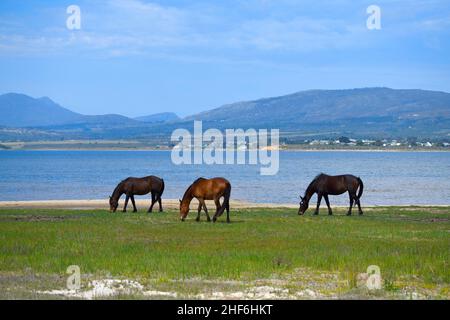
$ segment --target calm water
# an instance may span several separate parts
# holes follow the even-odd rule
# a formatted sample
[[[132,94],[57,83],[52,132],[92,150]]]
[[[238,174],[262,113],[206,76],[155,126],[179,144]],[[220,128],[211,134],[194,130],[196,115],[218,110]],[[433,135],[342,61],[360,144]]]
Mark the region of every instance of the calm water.
[[[259,176],[259,165],[188,165],[176,166],[171,163],[170,152],[148,151],[0,151],[0,200],[96,199],[106,198],[121,179],[130,176],[143,176],[153,174],[164,178],[166,183],[165,198],[179,198],[190,183],[199,176],[209,177],[223,176],[229,179],[232,184],[232,198],[254,202],[297,203],[299,194],[303,192],[310,181],[317,173],[324,172],[331,174],[351,173],[360,176],[366,185],[361,203],[376,205],[403,204],[435,204],[450,205],[450,153],[336,152],[280,152],[280,172],[275,176]],[[331,204],[347,204],[348,197],[343,195],[330,198]]]

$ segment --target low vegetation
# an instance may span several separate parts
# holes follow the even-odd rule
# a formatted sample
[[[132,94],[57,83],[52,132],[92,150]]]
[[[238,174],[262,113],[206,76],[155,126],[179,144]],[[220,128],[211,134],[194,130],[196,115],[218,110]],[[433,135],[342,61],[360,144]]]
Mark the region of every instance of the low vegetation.
[[[180,297],[209,297],[200,295],[221,291],[245,292],[258,285],[277,285],[282,292],[302,294],[307,290],[312,297],[338,297],[355,296],[385,297],[391,295],[402,297],[449,298],[450,269],[449,264],[450,226],[450,207],[421,208],[417,207],[381,207],[366,210],[363,216],[346,217],[344,209],[336,211],[334,216],[326,216],[324,210],[320,216],[298,216],[295,209],[254,209],[232,210],[232,223],[226,224],[223,218],[215,224],[207,223],[203,215],[200,223],[195,222],[195,215],[192,211],[186,222],[179,222],[178,212],[152,213],[110,213],[106,211],[0,209],[0,298],[36,298],[37,291],[65,288],[66,270],[69,265],[78,265],[81,269],[83,285],[87,286],[88,280],[112,278],[136,280],[147,288],[177,292]],[[365,271],[370,264],[380,266],[384,288],[376,294],[367,292],[358,287],[357,276]]]

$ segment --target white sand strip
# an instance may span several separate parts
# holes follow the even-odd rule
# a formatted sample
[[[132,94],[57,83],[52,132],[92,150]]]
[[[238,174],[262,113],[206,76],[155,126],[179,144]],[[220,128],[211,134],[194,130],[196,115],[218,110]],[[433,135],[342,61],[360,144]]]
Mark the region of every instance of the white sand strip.
[[[0,208],[22,208],[26,209],[30,208],[43,209],[109,209],[108,199],[97,199],[95,200],[51,200],[29,201],[0,201]],[[277,204],[253,203],[235,200],[230,202],[230,206],[233,208],[268,208],[266,207],[275,208],[281,207],[290,208],[297,208],[298,204]],[[163,208],[172,209],[179,209],[179,199],[162,199]],[[151,199],[136,199],[136,205],[139,210],[147,209],[151,203]],[[195,198],[191,204],[191,209],[197,208],[198,204],[197,200]],[[206,201],[208,207],[214,207],[214,201]],[[124,203],[124,199],[122,199],[119,204],[119,210],[121,210]],[[128,210],[132,210],[131,200],[128,205]],[[154,207],[154,211],[159,209],[157,202]]]
[[[28,201],[0,201],[0,209],[10,208],[29,209],[102,209],[109,210],[109,206],[108,199],[94,199],[92,200],[50,200]],[[299,204],[295,203],[282,204],[274,203],[255,203],[237,200],[231,200],[230,203],[231,208],[237,209],[254,208],[294,208],[298,209]],[[444,207],[450,207],[446,205],[429,205],[417,204],[415,205],[382,205],[378,206],[370,205],[363,205],[363,210],[378,207],[393,207],[408,208]],[[162,199],[163,209],[179,209],[179,199]],[[139,211],[140,210],[148,209],[151,203],[151,199],[141,198],[136,200],[136,205]],[[198,202],[195,198],[191,203],[191,210],[197,210]],[[208,207],[214,208],[214,201],[206,201]],[[346,208],[349,206],[343,205],[332,205],[332,208]],[[122,209],[124,202],[123,197],[119,203],[118,211]],[[322,204],[322,213],[326,213],[326,208],[325,204]],[[132,206],[131,201],[129,201],[128,210],[132,210]],[[157,202],[154,206],[154,211],[158,211],[158,205]],[[311,213],[315,206],[315,205],[310,208]]]

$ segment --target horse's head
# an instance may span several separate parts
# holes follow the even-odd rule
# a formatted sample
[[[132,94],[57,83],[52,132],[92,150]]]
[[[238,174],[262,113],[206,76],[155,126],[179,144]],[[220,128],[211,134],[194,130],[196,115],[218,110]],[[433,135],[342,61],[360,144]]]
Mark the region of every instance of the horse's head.
[[[189,212],[189,203],[183,203],[183,201],[181,200],[179,200],[180,204],[180,217],[181,221],[184,221],[187,216]]]
[[[110,212],[115,212],[117,210],[118,204],[118,200],[112,199],[114,198],[110,196],[109,198]]]
[[[299,205],[300,205],[298,213],[299,215],[303,215],[306,211],[307,210],[309,205],[309,200],[308,202],[305,198],[300,196],[301,201],[300,201]]]

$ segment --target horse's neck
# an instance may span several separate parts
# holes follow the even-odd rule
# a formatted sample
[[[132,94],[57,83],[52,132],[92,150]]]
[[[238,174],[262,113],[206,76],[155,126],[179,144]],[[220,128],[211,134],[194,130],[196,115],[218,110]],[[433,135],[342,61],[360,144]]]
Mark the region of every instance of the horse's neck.
[[[194,198],[191,192],[191,190],[188,190],[183,197],[182,202],[182,204],[186,204],[189,205],[193,198]]]
[[[307,189],[305,193],[305,199],[306,199],[308,203],[315,192],[316,192],[314,184],[310,184]]]
[[[114,200],[118,200],[122,195],[125,192],[121,189],[123,188],[117,187],[114,191],[112,195],[112,197]]]

